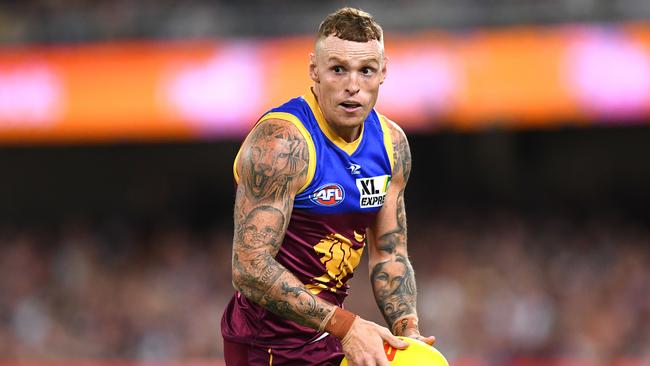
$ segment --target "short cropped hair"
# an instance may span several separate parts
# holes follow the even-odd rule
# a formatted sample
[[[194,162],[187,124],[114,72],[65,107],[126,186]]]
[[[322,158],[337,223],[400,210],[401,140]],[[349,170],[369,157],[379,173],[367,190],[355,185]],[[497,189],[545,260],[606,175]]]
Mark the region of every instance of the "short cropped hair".
[[[328,15],[319,26],[318,39],[326,38],[330,36],[334,36],[344,40],[358,42],[367,42],[372,40],[376,40],[382,43],[383,31],[381,27],[370,14],[359,9],[348,7],[344,7]]]

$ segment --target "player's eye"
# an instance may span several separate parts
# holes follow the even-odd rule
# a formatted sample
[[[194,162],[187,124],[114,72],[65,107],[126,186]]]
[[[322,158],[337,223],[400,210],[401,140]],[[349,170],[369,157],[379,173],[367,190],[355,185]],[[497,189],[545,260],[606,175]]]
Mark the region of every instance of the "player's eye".
[[[342,73],[344,70],[342,66],[340,66],[336,65],[331,68],[335,73]]]
[[[363,75],[370,75],[374,73],[374,69],[373,69],[369,67],[366,67],[361,70],[361,71]]]

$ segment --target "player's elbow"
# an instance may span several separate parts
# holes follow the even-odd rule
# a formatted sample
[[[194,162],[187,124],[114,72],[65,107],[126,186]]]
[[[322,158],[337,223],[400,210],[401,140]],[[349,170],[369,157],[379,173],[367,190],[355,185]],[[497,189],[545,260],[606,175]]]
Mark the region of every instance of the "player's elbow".
[[[249,255],[234,256],[232,270],[232,283],[235,289],[252,301],[259,302],[267,291],[272,287],[275,282],[284,272],[283,268],[279,264],[275,263],[270,254],[262,253],[263,254],[248,256]]]
[[[245,263],[240,262],[235,260],[232,266],[232,283],[234,288],[238,291],[243,293],[247,293],[250,288],[253,287],[256,280],[255,275],[249,270],[250,266]]]
[[[233,272],[232,283],[234,288],[238,291],[243,292],[241,293],[246,293],[248,289],[251,285],[250,276],[240,274],[236,275]]]
[[[245,274],[243,272],[240,264],[233,262],[231,273],[232,277],[232,284],[235,289],[236,290],[241,292],[243,288],[243,286],[246,281],[244,281]]]
[[[232,277],[232,281],[233,287],[249,300],[259,303],[264,293],[264,286],[260,282],[259,278],[251,271],[246,271],[244,267],[233,266]]]
[[[240,291],[239,290],[236,280],[233,278],[231,282],[231,283],[233,287],[236,291]]]

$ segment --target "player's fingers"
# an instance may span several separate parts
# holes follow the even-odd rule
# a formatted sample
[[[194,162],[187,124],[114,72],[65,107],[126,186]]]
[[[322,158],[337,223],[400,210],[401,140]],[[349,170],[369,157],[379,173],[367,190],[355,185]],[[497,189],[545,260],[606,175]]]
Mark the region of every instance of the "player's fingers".
[[[435,345],[436,340],[435,336],[423,337],[425,336],[419,336],[417,339],[430,345],[433,346],[434,343]]]
[[[399,349],[404,349],[408,347],[409,345],[407,342],[400,339],[392,334],[387,330],[384,331],[386,332],[382,332],[382,336],[383,340],[393,347]]]
[[[364,361],[364,365],[373,366],[390,366],[390,364],[388,363],[382,363],[382,361],[388,362],[384,354],[382,353],[379,355],[369,355]]]
[[[412,331],[405,333],[404,336],[415,339],[419,340],[430,345],[432,345],[436,342],[436,338],[433,336],[426,337],[421,335],[420,334],[417,330],[412,330]]]
[[[351,366],[363,366],[372,365],[375,363],[369,355],[361,354],[357,354],[355,355],[350,355],[345,357],[348,359],[348,364]]]
[[[390,363],[384,352],[381,352],[376,358],[376,362],[372,364],[374,364],[378,366],[390,366]]]

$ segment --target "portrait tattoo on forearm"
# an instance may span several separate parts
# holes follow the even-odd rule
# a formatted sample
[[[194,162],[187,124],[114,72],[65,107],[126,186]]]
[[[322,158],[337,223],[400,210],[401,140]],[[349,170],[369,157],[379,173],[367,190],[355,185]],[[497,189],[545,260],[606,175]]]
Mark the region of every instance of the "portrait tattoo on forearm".
[[[415,313],[416,295],[416,289],[413,269],[407,258],[397,253],[394,259],[389,260],[376,264],[372,270],[371,277],[372,285],[377,303],[388,325],[392,326],[395,321],[402,316]]]

